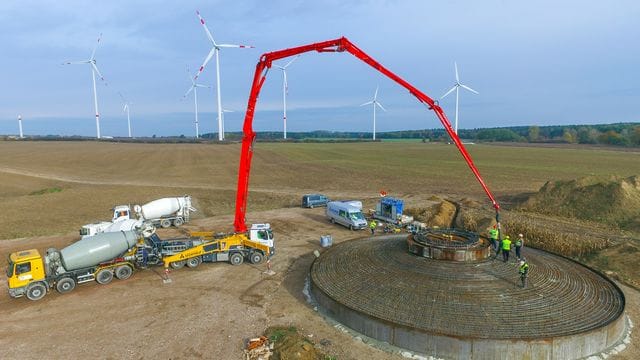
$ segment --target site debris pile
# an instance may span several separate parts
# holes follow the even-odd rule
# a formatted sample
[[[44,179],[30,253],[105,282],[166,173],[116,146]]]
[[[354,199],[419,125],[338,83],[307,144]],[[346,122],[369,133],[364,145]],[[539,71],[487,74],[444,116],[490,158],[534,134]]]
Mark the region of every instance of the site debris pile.
[[[392,235],[344,242],[325,251],[313,264],[311,270],[311,291],[321,310],[339,322],[369,337],[409,350],[436,357],[462,359],[525,358],[574,359],[597,354],[613,346],[623,338],[626,331],[625,300],[622,291],[612,282],[598,273],[571,260],[538,250],[527,248],[524,253],[530,265],[528,288],[520,288],[517,267],[514,261],[506,263],[492,258],[469,261],[437,260],[414,255],[408,251],[407,235]]]

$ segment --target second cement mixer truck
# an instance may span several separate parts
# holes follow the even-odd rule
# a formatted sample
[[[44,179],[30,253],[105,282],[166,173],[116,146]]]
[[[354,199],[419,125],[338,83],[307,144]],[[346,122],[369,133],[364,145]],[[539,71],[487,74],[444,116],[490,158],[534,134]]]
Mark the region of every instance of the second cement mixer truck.
[[[137,227],[142,227],[143,222],[151,225],[167,228],[172,225],[178,227],[190,221],[190,212],[197,211],[192,206],[191,197],[187,195],[180,197],[172,197],[157,199],[141,206],[136,204],[133,208],[129,205],[121,205],[115,206],[112,210],[113,216],[110,222],[100,222],[88,224],[81,227],[80,234],[83,238],[105,232],[115,232],[133,230]]]

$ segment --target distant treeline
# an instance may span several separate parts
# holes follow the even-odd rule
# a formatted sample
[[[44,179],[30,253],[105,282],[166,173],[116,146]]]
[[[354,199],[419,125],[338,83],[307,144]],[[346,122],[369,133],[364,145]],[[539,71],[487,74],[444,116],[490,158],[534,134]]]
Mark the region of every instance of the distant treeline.
[[[492,128],[468,129],[459,129],[459,138],[479,142],[521,142],[544,143],[594,144],[624,146],[640,146],[640,123],[616,123],[618,124],[584,125],[527,126]],[[355,140],[368,141],[373,137],[371,132],[350,132],[314,131],[312,132],[287,132],[288,140],[307,141],[324,141],[331,140],[344,141]],[[426,142],[447,142],[451,139],[444,129],[427,129],[425,130],[412,130],[376,133],[376,139],[420,139]],[[283,139],[282,132],[258,132],[258,140],[278,141]],[[225,134],[227,140],[240,140],[243,135],[239,132]],[[217,138],[217,134],[206,134],[205,137]]]
[[[468,129],[459,129],[459,137],[465,141],[488,142],[557,143],[609,145],[617,146],[640,147],[640,123],[618,123],[616,124],[582,125],[527,126],[492,128]],[[372,132],[355,132],[313,131],[311,132],[288,132],[286,141],[299,142],[346,142],[371,141]],[[444,129],[427,129],[376,133],[376,138],[382,140],[418,139],[424,142],[450,142],[450,138]],[[126,138],[104,138],[105,141],[130,142],[169,143],[190,143],[216,141],[218,137],[217,133],[206,133],[198,140],[184,135],[174,136],[162,136],[140,137],[132,139]],[[92,141],[94,137],[46,135],[47,136],[30,136],[24,140],[45,140],[58,141],[63,140]],[[257,141],[284,141],[282,131],[257,132]],[[227,143],[239,141],[243,138],[241,132],[229,132],[224,135]],[[0,140],[16,139],[16,136],[0,136]]]

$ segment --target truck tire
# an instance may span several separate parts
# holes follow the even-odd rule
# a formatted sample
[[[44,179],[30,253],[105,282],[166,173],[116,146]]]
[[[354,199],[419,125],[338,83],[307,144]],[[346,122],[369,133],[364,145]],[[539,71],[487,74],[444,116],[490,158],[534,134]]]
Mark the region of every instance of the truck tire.
[[[258,264],[262,262],[264,257],[262,253],[258,252],[252,252],[254,253],[250,254],[249,259],[252,264]]]
[[[244,259],[242,254],[237,252],[232,254],[231,254],[229,258],[229,262],[233,265],[239,265],[243,263]]]
[[[177,218],[173,220],[173,224],[175,227],[179,227],[184,224],[184,220],[183,219],[179,217],[180,218]]]
[[[195,257],[187,260],[186,263],[187,267],[191,268],[195,268],[199,266],[202,261],[200,257]]]
[[[71,278],[62,278],[64,279],[59,280],[56,285],[56,290],[61,294],[67,293],[70,292],[74,289],[76,285],[75,281]]]
[[[107,269],[101,269],[96,275],[96,280],[99,284],[104,285],[108,284],[109,283],[113,280],[113,273],[111,270]]]
[[[332,224],[335,224],[335,219],[333,218],[331,218],[330,221]]]
[[[170,265],[173,269],[179,269],[183,267],[186,263],[187,262],[183,260],[183,261],[172,262]]]
[[[26,291],[26,295],[29,300],[36,301],[41,299],[46,295],[47,291],[46,287],[43,283],[39,282],[35,283],[31,283],[27,288]]]
[[[169,228],[171,225],[171,220],[167,219],[162,219],[160,222],[160,226],[163,228]]]
[[[129,265],[121,265],[115,269],[115,276],[120,280],[125,280],[131,277],[133,270]]]
[[[354,231],[354,229],[353,225],[349,225],[349,230]]]

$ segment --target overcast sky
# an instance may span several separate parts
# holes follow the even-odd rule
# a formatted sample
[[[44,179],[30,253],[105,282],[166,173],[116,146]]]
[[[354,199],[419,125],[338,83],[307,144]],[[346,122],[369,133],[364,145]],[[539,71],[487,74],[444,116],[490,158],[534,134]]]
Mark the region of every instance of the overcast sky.
[[[397,1],[278,1],[4,1],[0,2],[0,134],[18,134],[17,114],[23,114],[25,134],[95,135],[91,72],[88,65],[60,65],[66,61],[88,60],[99,33],[103,38],[96,52],[97,64],[109,85],[97,84],[103,135],[126,135],[126,120],[118,90],[130,100],[134,135],[193,135],[193,98],[181,100],[190,83],[185,68],[198,69],[211,47],[196,14],[199,9],[217,42],[254,45],[256,49],[223,49],[221,53],[222,106],[235,112],[226,114],[226,130],[240,130],[255,66],[262,53],[344,36],[394,72],[436,100],[454,84],[454,60],[458,63],[461,81],[481,93],[460,92],[460,128],[492,127],[497,126],[638,122],[640,98],[640,1],[621,1]],[[383,131],[440,127],[438,120],[403,89],[347,53],[306,53],[288,68],[289,85],[288,108],[288,131],[331,130],[372,131],[372,109],[358,105],[370,100],[379,85],[379,100],[388,111],[378,112],[377,129]],[[270,71],[257,106],[255,131],[282,130],[282,73],[275,68]],[[200,89],[199,98],[201,133],[217,130],[215,91]],[[215,85],[215,60],[210,62],[200,80],[205,84]],[[455,95],[440,101],[451,122],[454,118]]]

